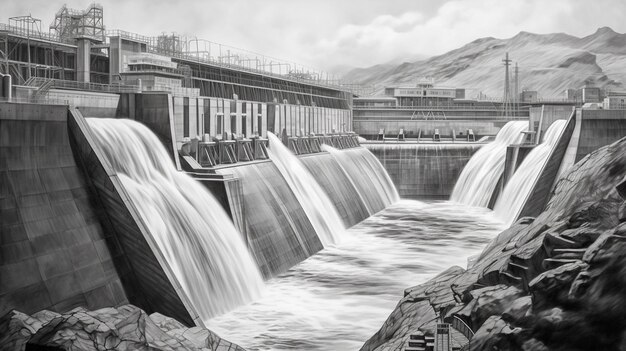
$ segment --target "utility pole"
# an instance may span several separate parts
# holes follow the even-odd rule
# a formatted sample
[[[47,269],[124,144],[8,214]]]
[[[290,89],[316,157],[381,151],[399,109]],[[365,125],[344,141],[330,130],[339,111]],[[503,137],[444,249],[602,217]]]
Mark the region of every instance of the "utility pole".
[[[519,69],[517,61],[515,64],[515,74],[514,81],[515,87],[514,91],[515,97],[514,95],[515,108],[515,112],[519,114],[519,104],[520,100],[519,89]]]
[[[509,75],[509,67],[511,63],[508,52],[506,52],[505,58],[506,59],[502,60],[505,67],[505,81],[504,88],[503,111],[503,117],[509,117],[511,114],[511,103]]]

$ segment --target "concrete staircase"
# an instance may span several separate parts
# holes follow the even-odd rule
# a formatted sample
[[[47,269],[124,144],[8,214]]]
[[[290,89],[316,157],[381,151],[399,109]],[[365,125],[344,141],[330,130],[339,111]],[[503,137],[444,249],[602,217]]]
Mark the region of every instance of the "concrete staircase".
[[[431,335],[417,334],[410,335],[406,345],[404,349],[406,351],[434,351],[435,337]]]

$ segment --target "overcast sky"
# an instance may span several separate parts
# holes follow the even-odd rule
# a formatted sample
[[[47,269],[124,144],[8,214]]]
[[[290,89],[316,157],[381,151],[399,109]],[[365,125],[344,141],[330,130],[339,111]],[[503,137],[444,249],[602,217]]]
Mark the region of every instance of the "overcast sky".
[[[590,35],[599,27],[608,26],[621,33],[626,32],[626,0],[456,0],[442,1],[420,0],[262,0],[190,0],[186,1],[164,0],[102,0],[106,29],[119,29],[151,36],[164,32],[172,32],[192,34],[205,39],[242,48],[321,69],[330,70],[343,66],[362,67],[393,61],[411,61],[449,51],[480,37],[508,38],[523,30],[538,33],[564,32],[578,36]],[[90,2],[74,0],[21,0],[15,1],[3,0],[0,22],[7,22],[9,16],[30,14],[41,19],[46,31],[56,12],[65,2],[70,8],[85,9]]]

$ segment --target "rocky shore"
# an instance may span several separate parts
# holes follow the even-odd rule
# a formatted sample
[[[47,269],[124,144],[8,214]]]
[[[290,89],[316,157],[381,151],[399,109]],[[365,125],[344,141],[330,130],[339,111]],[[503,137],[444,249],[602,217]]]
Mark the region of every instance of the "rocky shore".
[[[363,345],[362,350],[405,350],[409,340],[432,339],[439,322],[449,323],[452,345],[460,349],[472,350],[626,350],[626,230],[626,137],[612,144],[591,153],[570,169],[557,183],[549,203],[543,213],[536,218],[523,218],[495,238],[468,269],[452,267],[425,283],[405,290],[405,294],[379,331]]]
[[[37,350],[94,350],[161,350],[165,351],[184,350],[244,351],[242,348],[221,338],[209,330],[199,327],[188,328],[175,320],[157,313],[149,315],[144,311],[132,305],[124,305],[116,308],[105,308],[93,311],[78,308],[62,314],[45,310],[29,315],[16,311],[11,311],[0,319],[0,351]]]

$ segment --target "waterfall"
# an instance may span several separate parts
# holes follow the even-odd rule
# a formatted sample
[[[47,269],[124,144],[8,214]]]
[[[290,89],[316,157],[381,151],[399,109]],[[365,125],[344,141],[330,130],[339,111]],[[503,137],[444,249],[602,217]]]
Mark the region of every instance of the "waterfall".
[[[497,185],[503,173],[506,155],[506,150],[508,145],[521,143],[524,137],[522,132],[528,129],[528,122],[522,121],[511,121],[504,125],[497,135],[495,141],[484,146],[474,154],[462,171],[456,183],[451,196],[451,200],[472,206],[487,207]]]
[[[283,145],[279,138],[268,131],[269,147],[268,151],[270,158],[279,170],[300,203],[325,248],[338,242],[339,234],[345,231],[345,227],[333,203],[315,179],[298,159],[288,148]]]
[[[157,137],[144,125],[132,120],[87,118],[96,140],[102,149],[108,161],[116,172],[131,200],[189,299],[203,320],[208,319],[252,300],[260,294],[263,284],[260,274],[239,233],[226,213],[209,191],[191,177],[176,170],[169,155]]]
[[[330,153],[337,161],[343,170],[350,179],[366,206],[370,215],[375,213],[383,209],[389,205],[399,200],[399,195],[393,183],[385,169],[375,156],[368,150],[362,147],[342,150],[338,150],[328,145],[322,145],[322,149]]]
[[[497,216],[504,220],[508,225],[512,224],[516,219],[548,160],[552,151],[558,142],[567,122],[566,120],[556,120],[547,130],[542,143],[533,148],[520,165],[506,185],[502,193],[497,200],[494,210]]]

